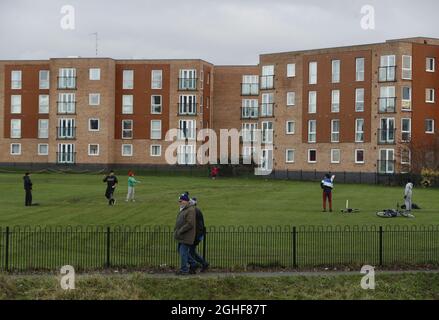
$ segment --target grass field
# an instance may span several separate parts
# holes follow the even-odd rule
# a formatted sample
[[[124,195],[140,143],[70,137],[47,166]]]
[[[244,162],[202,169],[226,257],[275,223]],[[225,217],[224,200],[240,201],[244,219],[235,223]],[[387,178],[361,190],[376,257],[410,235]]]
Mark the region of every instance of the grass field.
[[[283,300],[328,299],[332,300],[345,299],[439,299],[439,274],[433,273],[391,274],[376,275],[376,290],[363,290],[360,286],[361,275],[314,276],[308,277],[303,276],[266,278],[260,277],[228,277],[165,279],[152,278],[140,273],[121,276],[101,275],[85,276],[78,276],[76,283],[76,289],[68,292],[61,290],[58,276],[18,276],[10,277],[0,276],[0,299],[120,299],[201,300],[207,299],[214,300],[222,299],[241,300]]]
[[[31,176],[34,184],[33,198],[41,206],[24,207],[24,194],[21,174],[2,173],[0,177],[0,192],[1,198],[0,225],[119,225],[174,225],[177,210],[177,196],[184,191],[189,191],[191,195],[198,197],[207,225],[215,226],[224,225],[363,225],[367,224],[382,225],[390,224],[419,225],[439,224],[439,189],[414,189],[414,201],[424,209],[416,212],[416,219],[397,218],[393,219],[384,219],[376,217],[375,212],[380,209],[396,207],[397,200],[402,205],[402,188],[368,185],[350,185],[336,184],[334,192],[334,213],[321,213],[321,191],[319,183],[239,178],[224,178],[213,181],[203,177],[165,176],[137,176],[142,183],[136,189],[136,203],[124,203],[127,186],[126,176],[119,176],[120,184],[116,192],[117,203],[116,207],[109,207],[104,197],[105,185],[102,181],[103,175],[57,174],[35,174]],[[361,213],[345,215],[338,211],[344,207],[348,198],[352,207],[361,209]]]

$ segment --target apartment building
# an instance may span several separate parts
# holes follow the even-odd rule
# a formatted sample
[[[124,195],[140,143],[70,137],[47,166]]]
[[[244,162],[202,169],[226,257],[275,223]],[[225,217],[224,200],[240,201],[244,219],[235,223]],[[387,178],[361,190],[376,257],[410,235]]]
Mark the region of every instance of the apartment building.
[[[31,163],[69,165],[100,165],[123,164],[131,165],[166,164],[164,153],[171,142],[164,141],[169,129],[179,129],[177,138],[186,142],[177,149],[177,165],[196,165],[196,136],[200,129],[212,128],[219,134],[221,129],[236,129],[241,131],[241,161],[256,152],[252,144],[260,129],[263,146],[261,156],[267,169],[296,171],[377,172],[389,174],[413,170],[417,162],[415,153],[434,157],[434,147],[438,137],[437,127],[439,115],[436,94],[439,89],[439,39],[410,38],[387,41],[383,43],[324,49],[266,54],[260,55],[259,64],[250,66],[217,66],[202,60],[116,60],[108,58],[72,58],[37,61],[0,61],[0,164]],[[218,153],[219,160],[226,161],[231,156]]]

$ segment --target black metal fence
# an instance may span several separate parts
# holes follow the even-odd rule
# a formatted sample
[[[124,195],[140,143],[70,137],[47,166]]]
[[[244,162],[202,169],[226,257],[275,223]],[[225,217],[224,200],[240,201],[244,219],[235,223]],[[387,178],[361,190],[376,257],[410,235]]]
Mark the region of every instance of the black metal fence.
[[[258,267],[263,268],[283,268],[294,269],[319,267],[375,265],[412,265],[439,264],[439,226],[388,226],[384,227],[370,226],[349,226],[343,227],[333,226],[305,226],[301,227],[289,226],[247,226],[243,227],[209,227],[204,241],[198,249],[210,263],[212,267],[221,269]],[[131,227],[127,226],[105,227],[93,226],[89,227],[0,227],[0,271],[59,270],[60,266],[71,265],[77,270],[90,270],[108,268],[174,268],[178,266],[178,256],[172,228],[164,226]]]

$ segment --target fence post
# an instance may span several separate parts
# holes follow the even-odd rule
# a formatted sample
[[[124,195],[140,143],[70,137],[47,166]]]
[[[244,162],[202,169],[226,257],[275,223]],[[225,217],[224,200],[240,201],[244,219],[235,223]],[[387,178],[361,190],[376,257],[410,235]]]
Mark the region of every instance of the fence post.
[[[382,266],[383,264],[383,228],[381,225],[379,228],[379,265]]]
[[[8,225],[6,228],[5,238],[6,236],[5,247],[5,271],[8,272],[9,270],[9,246],[10,230]]]
[[[110,227],[107,227],[106,236],[106,268],[110,268]]]
[[[203,239],[203,244],[202,253],[203,259],[207,260],[206,259],[206,253],[207,237],[207,231],[206,231],[204,236]]]
[[[293,228],[293,235],[292,233],[293,239],[293,268],[297,268],[297,231],[295,225]]]

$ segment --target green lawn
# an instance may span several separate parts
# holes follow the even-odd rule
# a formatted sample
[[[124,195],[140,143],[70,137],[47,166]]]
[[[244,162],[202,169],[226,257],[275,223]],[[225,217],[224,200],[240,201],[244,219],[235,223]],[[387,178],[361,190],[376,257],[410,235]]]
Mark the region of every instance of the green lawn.
[[[24,207],[24,194],[21,174],[3,173],[0,177],[0,194],[2,200],[0,214],[0,226],[31,225],[173,225],[178,208],[177,199],[180,193],[188,191],[199,199],[199,204],[205,215],[206,224],[210,226],[233,225],[382,225],[390,224],[419,225],[439,224],[439,189],[414,189],[414,201],[424,209],[415,213],[417,219],[384,219],[374,216],[377,209],[394,208],[397,202],[402,203],[403,188],[368,185],[350,185],[336,184],[334,192],[335,213],[321,213],[321,191],[319,183],[239,178],[224,178],[213,181],[203,177],[165,176],[137,176],[142,182],[136,189],[137,203],[127,203],[123,201],[126,194],[127,184],[127,176],[119,176],[120,184],[116,193],[117,203],[116,207],[109,207],[104,197],[105,185],[102,181],[103,175],[59,174],[32,174],[34,202],[41,204],[30,208]],[[339,210],[343,208],[348,198],[352,207],[361,209],[361,213],[349,215],[340,214]]]

